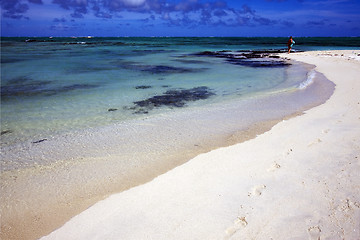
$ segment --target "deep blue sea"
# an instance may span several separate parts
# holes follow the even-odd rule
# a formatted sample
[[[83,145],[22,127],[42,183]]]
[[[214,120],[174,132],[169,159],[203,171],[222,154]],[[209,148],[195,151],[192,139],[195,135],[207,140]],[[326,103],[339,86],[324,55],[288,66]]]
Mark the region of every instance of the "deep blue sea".
[[[173,114],[179,111],[195,111],[233,102],[237,102],[275,93],[300,91],[304,83],[308,82],[310,67],[297,63],[269,66],[259,60],[239,62],[243,56],[230,54],[259,50],[286,50],[287,38],[1,38],[1,145],[8,148],[15,144],[32,143],[40,143],[55,136],[75,131],[87,130],[146,118]],[[295,38],[296,44],[293,49],[299,51],[335,49],[359,49],[360,38]]]

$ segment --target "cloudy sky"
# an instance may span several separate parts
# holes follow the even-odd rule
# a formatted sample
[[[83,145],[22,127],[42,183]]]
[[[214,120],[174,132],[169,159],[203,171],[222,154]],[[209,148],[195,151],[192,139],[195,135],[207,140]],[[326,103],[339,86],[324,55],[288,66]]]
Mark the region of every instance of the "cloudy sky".
[[[0,0],[1,6],[1,36],[138,36],[290,36],[360,36],[360,0]]]

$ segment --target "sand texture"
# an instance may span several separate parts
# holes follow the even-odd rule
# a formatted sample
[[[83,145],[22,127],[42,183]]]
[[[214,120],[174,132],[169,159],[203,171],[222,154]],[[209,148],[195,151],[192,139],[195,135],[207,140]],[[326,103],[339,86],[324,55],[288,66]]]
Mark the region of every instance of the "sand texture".
[[[42,239],[193,239],[360,239],[360,71],[360,51],[325,51],[287,54],[281,56],[317,65],[316,69],[336,84],[335,92],[326,103],[309,110],[304,114],[279,123],[269,131],[251,140],[228,147],[218,149],[201,155],[145,184],[111,196],[95,205],[73,218],[62,227]]]

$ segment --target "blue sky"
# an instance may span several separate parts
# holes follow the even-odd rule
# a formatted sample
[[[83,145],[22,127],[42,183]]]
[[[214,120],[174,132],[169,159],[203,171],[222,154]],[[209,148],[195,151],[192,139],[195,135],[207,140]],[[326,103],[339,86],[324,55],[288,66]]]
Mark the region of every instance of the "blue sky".
[[[360,36],[360,0],[0,0],[1,6],[1,36],[154,36],[290,36]]]

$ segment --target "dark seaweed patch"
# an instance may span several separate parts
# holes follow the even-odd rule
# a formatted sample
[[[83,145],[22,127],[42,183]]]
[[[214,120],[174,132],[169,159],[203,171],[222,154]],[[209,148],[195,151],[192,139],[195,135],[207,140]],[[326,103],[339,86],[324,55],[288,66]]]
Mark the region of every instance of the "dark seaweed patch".
[[[117,60],[119,61],[114,62],[112,62],[118,66],[118,67],[129,70],[147,72],[147,73],[156,74],[170,74],[189,73],[201,72],[208,69],[204,68],[191,68],[177,67],[162,65],[147,65],[141,64],[134,62]]]
[[[33,81],[28,83],[8,85],[1,87],[1,98],[4,100],[9,97],[25,97],[42,95],[47,96],[51,96],[56,94],[61,93],[67,92],[80,89],[89,89],[99,87],[99,85],[91,84],[77,84],[69,85],[58,88],[50,88],[48,85],[52,82],[48,81]]]
[[[65,73],[70,74],[77,74],[88,73],[97,72],[101,71],[114,70],[115,68],[111,66],[91,66],[88,65],[86,66],[79,67],[72,69],[69,70]]]
[[[16,84],[4,85],[6,86],[1,86],[1,97],[22,96],[29,96],[38,95],[44,91],[46,91],[46,88],[50,81],[35,81],[31,82],[27,82],[22,84],[20,82]],[[17,80],[20,81],[20,79]],[[27,81],[29,80],[24,80]]]
[[[202,87],[197,87],[190,89],[169,90],[165,92],[165,93],[161,95],[157,95],[147,99],[139,101],[134,102],[135,106],[133,107],[127,107],[124,109],[133,110],[137,113],[141,113],[145,114],[149,112],[150,110],[164,106],[171,107],[184,107],[186,104],[186,102],[201,100],[206,99],[216,94],[211,92],[209,88],[205,86],[200,86]]]
[[[19,76],[21,77],[17,77],[12,79],[8,81],[8,84],[14,85],[15,84],[22,84],[32,81],[32,79],[26,76]]]
[[[24,59],[9,58],[6,58],[2,57],[1,59],[1,63],[4,64],[8,63],[12,63],[24,61]]]
[[[35,144],[40,143],[48,140],[46,139],[42,139],[37,141],[31,142]]]
[[[56,93],[66,92],[75,90],[90,89],[99,87],[101,85],[91,84],[72,84],[74,85],[63,86],[63,87],[56,90],[57,89],[53,89],[55,92]]]
[[[131,61],[127,61],[122,59],[118,59],[114,61],[109,62],[119,68],[123,68],[126,69],[130,68],[130,70],[132,66],[136,66],[141,64],[139,62]]]
[[[144,49],[146,50],[133,50],[133,53],[135,53],[137,57],[138,56],[143,56],[152,54],[167,53],[176,52],[172,50],[153,49],[146,49],[148,50]]]
[[[206,51],[193,54],[193,55],[201,57],[209,57],[224,58],[228,63],[236,65],[241,65],[251,67],[283,67],[291,65],[288,61],[279,58],[279,56],[273,54],[284,52],[283,50],[266,50],[258,51],[240,51],[236,52],[220,51]]]
[[[0,46],[2,47],[6,47],[15,46],[15,43],[14,42],[0,41]]]
[[[173,59],[172,61],[180,62],[186,64],[208,64],[209,62],[198,60],[181,59]]]
[[[12,130],[3,130],[5,131],[1,131],[1,135],[12,133]]]
[[[162,65],[158,65],[156,66],[146,66],[142,71],[148,72],[152,74],[166,74],[185,73],[192,73],[201,72],[205,70],[207,70],[207,68],[191,68],[175,67]]]
[[[152,88],[152,86],[142,85],[138,86],[136,86],[135,89],[147,89]]]
[[[226,62],[236,65],[239,65],[252,67],[256,68],[257,67],[282,67],[286,66],[291,65],[291,64],[285,61],[262,60],[257,60],[259,59],[253,60],[243,59],[235,58],[237,59],[231,58],[233,59],[227,59]]]

